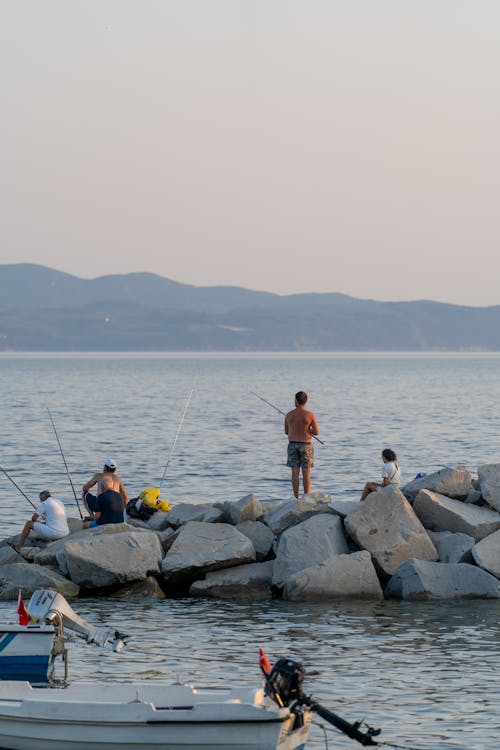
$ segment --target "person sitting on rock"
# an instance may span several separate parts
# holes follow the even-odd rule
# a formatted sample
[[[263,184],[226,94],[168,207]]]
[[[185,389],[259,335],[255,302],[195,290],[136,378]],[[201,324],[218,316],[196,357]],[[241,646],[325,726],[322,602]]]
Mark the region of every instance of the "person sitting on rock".
[[[396,453],[392,450],[387,448],[382,451],[383,468],[382,466],[382,482],[367,482],[362,493],[360,500],[364,501],[369,494],[389,485],[393,485],[399,488],[401,481],[400,471],[397,462],[397,458]]]
[[[115,473],[117,465],[113,459],[106,459],[102,472],[96,473],[83,487],[83,501],[93,520],[84,522],[83,528],[92,528],[96,526],[112,523],[122,523],[124,519],[124,510],[128,503],[128,494],[120,477]],[[96,483],[98,492],[97,496],[92,495],[89,491]]]
[[[39,493],[40,505],[36,510],[30,521],[26,522],[20,539],[17,544],[11,545],[16,552],[19,552],[22,547],[25,543],[31,531],[35,532],[37,536],[47,541],[53,541],[64,537],[70,534],[67,520],[65,508],[62,502],[52,497],[50,491],[44,490]]]

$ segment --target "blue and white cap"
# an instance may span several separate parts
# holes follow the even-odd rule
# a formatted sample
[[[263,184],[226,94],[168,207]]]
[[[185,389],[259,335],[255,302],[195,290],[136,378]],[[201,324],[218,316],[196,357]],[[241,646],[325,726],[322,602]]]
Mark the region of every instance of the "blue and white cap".
[[[115,469],[117,468],[117,464],[116,463],[113,459],[109,458],[107,459],[106,459],[104,464],[105,466],[106,467],[110,469]]]

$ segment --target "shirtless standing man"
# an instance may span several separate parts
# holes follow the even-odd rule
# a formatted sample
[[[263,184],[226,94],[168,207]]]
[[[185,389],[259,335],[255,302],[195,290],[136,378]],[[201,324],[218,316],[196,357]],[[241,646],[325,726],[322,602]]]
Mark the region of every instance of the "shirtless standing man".
[[[284,430],[289,439],[287,460],[287,466],[291,467],[292,473],[292,485],[294,496],[298,500],[299,492],[299,479],[300,469],[302,469],[303,489],[305,497],[309,494],[311,485],[310,470],[314,465],[314,451],[312,443],[312,436],[320,434],[315,414],[304,408],[308,398],[304,391],[298,391],[295,396],[295,408],[286,415],[284,425]]]
[[[89,513],[93,516],[94,520],[84,524],[85,528],[112,523],[123,523],[123,512],[129,500],[125,487],[120,477],[115,473],[117,465],[113,459],[106,459],[102,472],[96,473],[83,487],[83,501]],[[97,498],[88,491],[97,484]]]

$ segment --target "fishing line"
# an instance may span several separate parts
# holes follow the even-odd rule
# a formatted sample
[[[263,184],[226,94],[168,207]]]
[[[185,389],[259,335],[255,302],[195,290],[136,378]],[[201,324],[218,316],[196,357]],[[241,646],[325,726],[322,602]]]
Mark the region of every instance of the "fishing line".
[[[161,490],[168,468],[170,462],[181,430],[183,423],[185,417],[194,391],[197,378],[197,374],[192,388],[186,400],[184,408],[177,430],[174,440],[172,444],[159,486],[160,491]]]
[[[37,508],[31,500],[23,491],[15,481],[7,472],[7,471],[0,466],[0,469],[3,473],[12,483],[24,497],[25,497],[35,510],[37,509]]]
[[[275,410],[282,415],[286,417],[286,413],[281,410],[273,404],[255,392],[250,390],[250,394],[251,393],[274,409]],[[321,445],[325,445],[324,441],[323,441],[318,437],[315,435],[311,433],[312,437],[320,443]]]
[[[49,408],[47,406],[47,410],[52,427],[57,440],[60,451],[64,464],[66,471],[74,496],[79,513],[82,520],[83,520],[83,515],[80,507],[75,489],[72,480],[66,460],[63,451],[62,447],[55,425]]]

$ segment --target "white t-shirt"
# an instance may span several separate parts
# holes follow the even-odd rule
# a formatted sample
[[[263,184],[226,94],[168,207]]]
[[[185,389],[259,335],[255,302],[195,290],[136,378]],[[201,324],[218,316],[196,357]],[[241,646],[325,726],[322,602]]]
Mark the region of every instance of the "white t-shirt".
[[[399,487],[401,483],[401,478],[400,471],[398,466],[395,462],[389,461],[384,463],[382,469],[382,479],[386,478],[389,480],[389,484],[395,485]]]
[[[40,504],[35,513],[45,519],[46,525],[53,531],[62,536],[69,534],[69,529],[64,506],[62,502],[52,497],[50,497]]]

